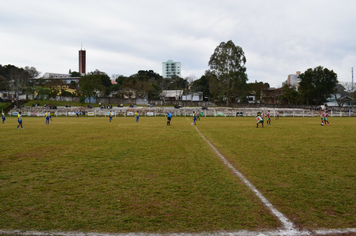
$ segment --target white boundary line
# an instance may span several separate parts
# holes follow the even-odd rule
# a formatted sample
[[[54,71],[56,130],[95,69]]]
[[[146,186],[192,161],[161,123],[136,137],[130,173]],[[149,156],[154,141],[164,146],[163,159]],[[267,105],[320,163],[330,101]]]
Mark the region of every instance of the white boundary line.
[[[166,235],[175,236],[294,236],[315,235],[313,234],[322,235],[327,235],[332,234],[332,235],[349,233],[356,234],[356,228],[349,228],[347,229],[314,230],[310,231],[295,231],[294,233],[288,230],[282,230],[260,231],[249,231],[245,230],[230,232],[226,231],[212,232],[190,233],[152,233],[110,233],[86,232],[88,233],[74,231],[70,232],[50,231],[31,231],[9,230],[0,230],[0,235],[7,235],[40,236],[45,236],[49,235],[56,236],[168,236]]]

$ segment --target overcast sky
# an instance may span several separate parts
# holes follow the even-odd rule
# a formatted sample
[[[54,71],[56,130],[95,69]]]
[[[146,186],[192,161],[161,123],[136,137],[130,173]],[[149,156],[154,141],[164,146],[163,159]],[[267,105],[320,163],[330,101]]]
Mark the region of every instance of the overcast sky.
[[[351,68],[356,66],[356,0],[350,0],[255,0],[221,0],[217,1],[195,0],[166,1],[160,0],[59,0],[30,0],[0,0],[0,65],[12,64],[18,67],[33,66],[40,72],[67,73],[71,70],[79,72],[78,51],[82,48],[86,50],[87,58],[87,72],[98,70],[105,72],[110,76],[114,74],[129,76],[141,70],[152,70],[162,75],[162,62],[170,60],[182,63],[182,78],[190,76],[200,78],[209,67],[208,62],[216,47],[222,42],[232,41],[244,50],[247,61],[246,65],[249,82],[260,81],[267,82],[273,87],[280,87],[290,74],[316,67],[321,65],[337,73],[339,81],[351,81]]]

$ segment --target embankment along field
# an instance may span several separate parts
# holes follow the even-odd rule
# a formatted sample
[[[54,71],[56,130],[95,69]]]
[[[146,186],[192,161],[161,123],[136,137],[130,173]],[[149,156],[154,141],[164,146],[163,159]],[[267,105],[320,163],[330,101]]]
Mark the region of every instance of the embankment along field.
[[[191,123],[192,117],[173,117],[171,126],[166,126],[166,117],[140,117],[139,123],[132,117],[114,117],[111,123],[108,117],[53,117],[49,125],[45,125],[45,118],[23,117],[24,130],[16,130],[17,118],[9,117],[0,127],[0,230],[72,231],[81,232],[105,232],[118,233],[137,232],[158,233],[231,231],[248,230],[252,231],[273,230],[281,227],[281,222],[271,213],[245,184],[225,166]],[[333,229],[356,228],[356,118],[329,118],[330,126],[321,127],[319,118],[272,118],[272,125],[257,129],[255,119],[242,117],[202,117],[196,126],[199,130],[237,170],[241,172],[273,205],[298,227],[311,230],[320,228]]]

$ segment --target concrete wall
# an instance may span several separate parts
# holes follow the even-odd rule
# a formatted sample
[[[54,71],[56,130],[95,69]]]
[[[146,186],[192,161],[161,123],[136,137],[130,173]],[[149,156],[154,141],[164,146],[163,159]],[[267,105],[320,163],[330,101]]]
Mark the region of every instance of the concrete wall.
[[[78,110],[83,113],[93,112],[97,116],[105,116],[111,110],[115,115],[126,116],[131,112],[138,112],[142,115],[147,115],[149,111],[154,116],[166,115],[170,110],[174,116],[192,116],[193,113],[198,111],[203,112],[203,116],[228,116],[235,117],[242,112],[244,116],[256,116],[257,112],[263,111],[266,113],[269,109],[273,118],[278,110],[281,117],[320,117],[320,111],[318,110],[288,108],[271,108],[267,107],[257,108],[239,108],[217,107],[211,107],[203,110],[202,107],[185,107],[177,109],[170,107],[154,107],[140,106],[135,108],[125,107],[114,107],[111,109],[107,109],[80,107],[75,107],[67,108],[63,106],[60,106],[55,109],[51,109],[43,107],[26,107],[13,109],[8,113],[22,111],[23,115],[42,116],[48,110],[59,116],[67,116]],[[329,109],[329,116],[334,117],[343,117],[356,116],[356,109],[336,109]]]

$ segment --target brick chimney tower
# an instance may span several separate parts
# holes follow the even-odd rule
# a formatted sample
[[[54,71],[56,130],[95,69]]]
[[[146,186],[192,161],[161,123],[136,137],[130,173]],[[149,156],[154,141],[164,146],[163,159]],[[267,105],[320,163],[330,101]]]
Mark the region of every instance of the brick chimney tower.
[[[81,74],[85,74],[86,72],[86,51],[81,49],[80,51],[79,49],[79,73]]]

